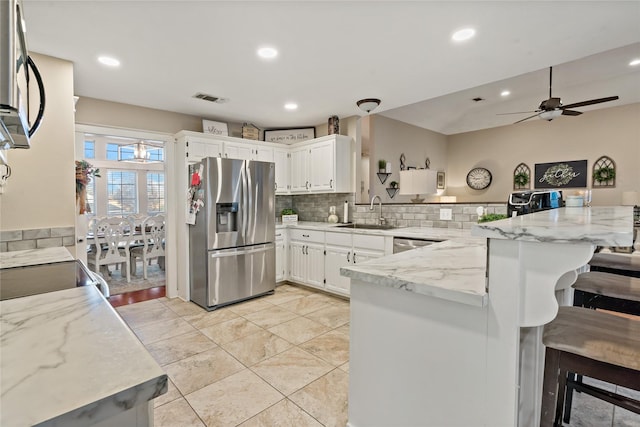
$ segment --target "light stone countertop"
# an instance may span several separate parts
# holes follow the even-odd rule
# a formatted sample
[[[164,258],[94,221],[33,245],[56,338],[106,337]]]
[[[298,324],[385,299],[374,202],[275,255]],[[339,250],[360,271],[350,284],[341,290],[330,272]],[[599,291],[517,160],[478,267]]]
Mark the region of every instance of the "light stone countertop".
[[[611,207],[568,207],[543,211],[492,222],[473,225],[471,235],[489,238],[523,241],[555,243],[586,243],[602,246],[631,246],[633,242],[633,207],[627,206],[615,206]]]
[[[67,261],[71,261],[75,259],[66,247],[53,247],[47,248],[25,250],[5,252],[0,252],[0,269],[29,266],[36,265]]]
[[[27,426],[49,421],[46,425],[56,425],[68,427],[86,426],[118,414],[127,409],[146,403],[167,391],[167,376],[115,311],[94,286],[88,286],[3,301],[0,304],[0,337],[2,345],[0,363],[0,426]]]
[[[454,229],[442,228],[420,227],[403,227],[388,229],[371,229],[340,227],[341,223],[335,224],[320,222],[300,221],[295,224],[277,224],[275,229],[310,229],[322,231],[339,232],[359,234],[388,236],[429,239],[438,240],[446,240],[463,237],[471,237],[471,230],[467,229]]]
[[[341,268],[341,275],[354,279],[429,296],[479,307],[486,306],[488,299],[486,288],[486,239],[470,237],[464,238],[460,237],[451,240],[369,261],[361,264]]]

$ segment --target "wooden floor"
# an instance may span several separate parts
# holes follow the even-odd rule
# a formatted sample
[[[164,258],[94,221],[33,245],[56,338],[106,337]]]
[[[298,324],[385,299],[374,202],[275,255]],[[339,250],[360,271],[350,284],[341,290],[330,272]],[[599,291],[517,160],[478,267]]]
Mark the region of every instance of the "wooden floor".
[[[147,289],[119,294],[111,296],[108,300],[113,307],[117,307],[125,305],[132,304],[149,300],[160,298],[165,296],[165,286],[160,286]]]

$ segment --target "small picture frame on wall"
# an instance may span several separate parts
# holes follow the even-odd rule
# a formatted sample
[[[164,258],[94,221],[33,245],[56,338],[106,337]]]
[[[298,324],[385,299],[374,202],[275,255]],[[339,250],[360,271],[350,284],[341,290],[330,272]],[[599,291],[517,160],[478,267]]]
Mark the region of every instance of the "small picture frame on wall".
[[[220,122],[208,120],[203,119],[203,133],[213,134],[220,136],[228,136],[228,128],[227,123]]]
[[[443,171],[438,171],[437,174],[437,189],[444,189],[445,187],[445,172]]]

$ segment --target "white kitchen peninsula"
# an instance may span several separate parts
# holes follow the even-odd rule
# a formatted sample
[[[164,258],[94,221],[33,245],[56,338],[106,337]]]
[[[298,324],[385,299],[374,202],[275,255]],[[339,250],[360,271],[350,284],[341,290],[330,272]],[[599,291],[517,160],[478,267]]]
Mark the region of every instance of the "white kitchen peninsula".
[[[563,208],[477,225],[471,232],[477,239],[457,239],[342,269],[342,274],[351,277],[351,322],[349,416],[349,427],[402,426],[483,426],[490,427],[539,425],[539,407],[544,352],[540,338],[542,326],[554,318],[558,307],[556,293],[571,286],[577,275],[576,270],[588,262],[596,245],[629,246],[632,241],[632,207],[594,207],[590,208]]]

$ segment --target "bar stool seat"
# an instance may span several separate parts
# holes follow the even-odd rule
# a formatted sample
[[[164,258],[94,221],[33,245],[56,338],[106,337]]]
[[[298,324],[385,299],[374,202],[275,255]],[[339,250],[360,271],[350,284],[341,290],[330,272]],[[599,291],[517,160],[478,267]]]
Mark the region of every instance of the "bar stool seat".
[[[568,373],[571,372],[640,391],[640,322],[618,316],[580,307],[560,307],[558,314],[552,322],[544,326],[543,343],[546,347],[542,403],[541,426],[562,426],[561,421]],[[640,401],[592,386],[569,380],[571,387],[608,402],[640,414]]]
[[[573,284],[574,289],[598,295],[604,295],[609,297],[635,301],[640,302],[640,278],[637,278],[609,273],[601,272],[587,272],[579,275],[577,281]]]
[[[603,253],[595,253],[589,262],[590,267],[592,271],[600,271],[636,277],[640,277],[640,255],[627,255]]]

